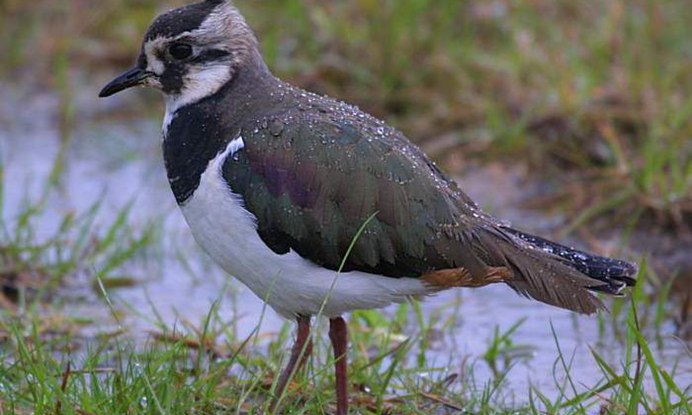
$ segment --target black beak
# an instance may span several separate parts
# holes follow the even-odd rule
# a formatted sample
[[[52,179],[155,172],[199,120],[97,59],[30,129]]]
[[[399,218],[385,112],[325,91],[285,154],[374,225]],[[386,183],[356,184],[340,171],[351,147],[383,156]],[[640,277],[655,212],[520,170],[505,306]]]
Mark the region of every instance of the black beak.
[[[138,67],[135,67],[120,75],[114,79],[109,83],[100,91],[99,96],[101,98],[110,96],[125,89],[139,85],[152,74],[152,73]]]

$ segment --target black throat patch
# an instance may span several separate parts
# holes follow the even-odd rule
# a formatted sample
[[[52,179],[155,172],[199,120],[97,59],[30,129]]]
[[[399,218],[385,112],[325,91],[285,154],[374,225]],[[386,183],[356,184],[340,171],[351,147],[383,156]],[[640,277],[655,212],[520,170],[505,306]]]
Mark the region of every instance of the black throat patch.
[[[245,124],[255,123],[252,115],[268,108],[269,100],[266,95],[276,87],[276,80],[261,62],[259,66],[251,66],[240,71],[225,85],[214,94],[194,103],[179,108],[168,126],[166,136],[163,143],[163,152],[168,178],[178,204],[182,205],[190,198],[199,185],[201,176],[207,168],[210,161],[223,151],[231,140],[238,136]]]
[[[163,143],[163,152],[169,183],[178,204],[183,205],[192,195],[199,185],[201,177],[211,161],[224,149],[227,144],[237,133],[233,129],[223,125],[215,108],[219,102],[219,98],[215,95],[193,105],[188,105],[178,109],[167,130],[167,134]]]

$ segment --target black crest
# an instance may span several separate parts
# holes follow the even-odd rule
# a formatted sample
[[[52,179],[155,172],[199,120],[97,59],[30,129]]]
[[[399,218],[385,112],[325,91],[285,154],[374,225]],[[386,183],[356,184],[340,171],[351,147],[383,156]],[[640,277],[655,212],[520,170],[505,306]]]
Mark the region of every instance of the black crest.
[[[192,31],[199,28],[208,15],[218,6],[224,3],[226,0],[207,0],[203,2],[193,4],[172,10],[158,17],[151,25],[146,35],[146,40],[153,39],[159,37],[171,37],[187,31]]]

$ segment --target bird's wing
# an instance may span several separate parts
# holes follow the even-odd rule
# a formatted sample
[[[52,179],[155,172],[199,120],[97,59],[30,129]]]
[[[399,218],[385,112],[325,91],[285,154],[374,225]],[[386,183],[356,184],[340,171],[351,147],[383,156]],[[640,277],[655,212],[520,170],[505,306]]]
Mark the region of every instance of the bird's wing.
[[[346,259],[344,269],[376,273],[392,277],[416,277],[429,270],[450,268],[465,260],[459,256],[459,235],[473,227],[475,218],[470,213],[476,206],[414,146],[397,131],[364,114],[356,125],[342,117],[323,113],[303,113],[296,110],[268,118],[242,130],[244,148],[227,159],[223,167],[223,176],[232,190],[243,198],[246,208],[257,218],[259,236],[275,253],[282,254],[292,249],[305,258],[330,269],[338,270],[359,229],[365,225],[363,233],[356,239],[352,250]]]
[[[330,269],[338,270],[352,243],[353,247],[344,264],[343,271],[357,270],[392,277],[422,277],[441,288],[456,286],[474,286],[503,281],[520,293],[546,303],[584,313],[592,313],[603,306],[588,290],[600,290],[604,283],[586,275],[560,258],[514,235],[479,210],[473,202],[435,167],[422,152],[399,133],[371,117],[356,111],[350,118],[328,113],[315,115],[296,110],[267,119],[241,131],[244,147],[227,158],[223,166],[223,176],[232,190],[243,198],[246,209],[256,217],[259,236],[276,253],[283,254],[293,250],[306,259]],[[350,119],[359,119],[356,126]],[[362,226],[365,230],[356,238]]]

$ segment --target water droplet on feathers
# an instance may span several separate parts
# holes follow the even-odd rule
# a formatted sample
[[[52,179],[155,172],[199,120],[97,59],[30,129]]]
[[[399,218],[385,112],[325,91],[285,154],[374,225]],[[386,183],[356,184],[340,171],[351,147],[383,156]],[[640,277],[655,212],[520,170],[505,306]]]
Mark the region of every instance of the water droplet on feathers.
[[[284,129],[284,124],[279,121],[275,120],[270,123],[268,127],[270,132],[273,136],[277,137],[281,135]]]

